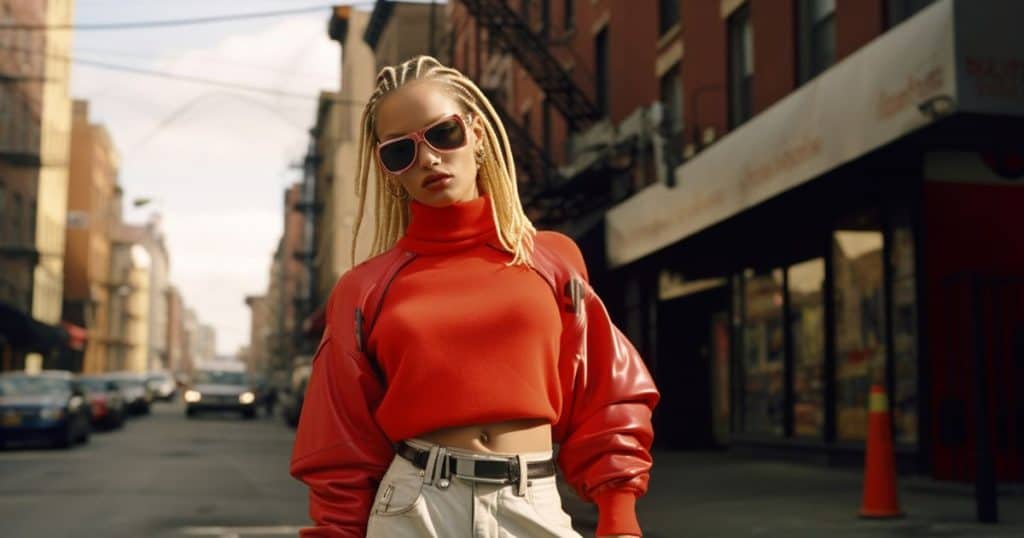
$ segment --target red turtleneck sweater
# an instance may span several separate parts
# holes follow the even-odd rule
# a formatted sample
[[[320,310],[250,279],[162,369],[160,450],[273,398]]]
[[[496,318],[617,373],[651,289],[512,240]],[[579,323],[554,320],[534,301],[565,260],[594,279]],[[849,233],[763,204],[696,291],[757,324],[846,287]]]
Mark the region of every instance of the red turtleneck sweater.
[[[557,366],[561,328],[560,311],[549,285],[529,267],[506,265],[513,256],[486,244],[498,244],[489,196],[483,196],[472,201],[436,208],[411,202],[411,222],[398,246],[419,254],[393,281],[383,301],[381,312],[368,340],[369,351],[376,356],[388,380],[388,389],[375,414],[378,423],[394,442],[444,428],[534,418],[555,422],[562,399]]]

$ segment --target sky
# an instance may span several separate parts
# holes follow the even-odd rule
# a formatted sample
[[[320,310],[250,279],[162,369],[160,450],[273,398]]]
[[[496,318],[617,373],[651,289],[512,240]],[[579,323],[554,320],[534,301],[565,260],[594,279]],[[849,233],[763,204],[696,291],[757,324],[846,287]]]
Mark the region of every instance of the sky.
[[[125,220],[143,223],[155,212],[160,213],[170,258],[171,282],[181,290],[186,304],[195,309],[201,321],[216,327],[218,354],[232,354],[249,341],[250,314],[243,298],[266,292],[271,258],[283,228],[283,191],[302,176],[292,166],[304,156],[319,91],[338,89],[340,48],[326,36],[330,1],[304,0],[77,0],[75,24],[176,19],[298,8],[323,5],[323,12],[196,26],[110,31],[76,31],[73,40],[73,57],[182,74],[308,95],[312,100],[266,95],[96,68],[78,62],[72,65],[71,96],[90,102],[90,120],[107,128],[121,157],[119,181],[125,193]],[[154,202],[135,210],[131,200],[144,197]]]

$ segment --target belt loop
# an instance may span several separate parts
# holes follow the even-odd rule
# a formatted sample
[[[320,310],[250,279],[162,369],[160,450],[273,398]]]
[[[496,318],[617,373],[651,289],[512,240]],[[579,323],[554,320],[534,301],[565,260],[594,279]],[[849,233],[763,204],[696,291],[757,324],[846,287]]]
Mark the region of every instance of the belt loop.
[[[448,449],[443,447],[439,449],[439,453],[441,474],[437,482],[437,486],[442,489],[447,489],[450,485],[450,475],[449,464],[451,457],[448,453]]]
[[[520,497],[525,497],[527,493],[527,488],[529,484],[528,477],[528,465],[523,455],[517,453],[515,458],[516,462],[517,483],[516,485],[517,489],[516,494]]]
[[[426,464],[424,467],[425,474],[424,475],[424,484],[429,485],[433,485],[435,478],[435,469],[438,453],[440,449],[440,445],[434,445],[430,448]]]

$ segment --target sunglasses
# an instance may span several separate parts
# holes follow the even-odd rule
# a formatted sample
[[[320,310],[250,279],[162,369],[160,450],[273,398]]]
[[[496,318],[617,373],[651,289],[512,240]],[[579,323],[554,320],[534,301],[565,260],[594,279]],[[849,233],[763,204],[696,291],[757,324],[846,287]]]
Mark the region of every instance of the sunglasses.
[[[377,147],[377,155],[380,163],[387,172],[394,175],[399,175],[412,167],[416,160],[420,141],[426,142],[433,150],[440,152],[452,152],[465,146],[467,142],[467,130],[465,122],[459,113],[440,119],[440,120],[417,131],[379,143]]]

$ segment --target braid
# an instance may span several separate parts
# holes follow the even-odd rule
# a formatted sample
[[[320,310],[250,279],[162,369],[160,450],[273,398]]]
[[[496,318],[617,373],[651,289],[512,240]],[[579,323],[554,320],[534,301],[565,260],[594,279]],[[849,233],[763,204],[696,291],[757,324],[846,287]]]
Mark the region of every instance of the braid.
[[[429,80],[441,83],[466,112],[482,119],[485,133],[483,143],[484,159],[479,168],[479,183],[482,191],[490,196],[494,221],[501,246],[514,256],[509,265],[530,265],[536,230],[524,211],[519,196],[514,159],[508,137],[500,117],[482,91],[468,78],[456,69],[444,66],[433,57],[421,55],[394,66],[384,67],[376,77],[376,87],[363,111],[356,182],[356,195],[359,200],[352,244],[352,259],[355,264],[357,240],[365,214],[366,201],[369,191],[371,170],[374,177],[374,202],[375,228],[370,256],[382,253],[393,247],[404,233],[410,221],[409,201],[390,195],[385,184],[388,176],[375,156],[376,134],[376,109],[382,98],[408,83],[417,80]]]

